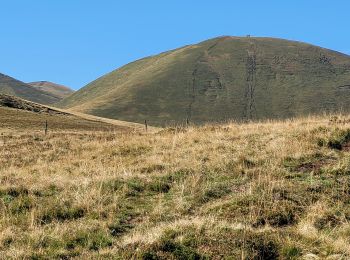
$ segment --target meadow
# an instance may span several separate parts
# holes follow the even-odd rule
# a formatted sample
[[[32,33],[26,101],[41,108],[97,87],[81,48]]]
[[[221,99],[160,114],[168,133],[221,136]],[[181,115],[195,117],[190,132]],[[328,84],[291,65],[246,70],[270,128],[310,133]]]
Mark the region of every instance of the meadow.
[[[226,124],[167,128],[155,132],[135,131],[118,131],[114,129],[96,127],[88,129],[56,128],[44,135],[42,129],[12,128],[5,124],[0,129],[0,255],[2,259],[219,259],[350,259],[350,117],[341,115],[239,124],[232,122]]]

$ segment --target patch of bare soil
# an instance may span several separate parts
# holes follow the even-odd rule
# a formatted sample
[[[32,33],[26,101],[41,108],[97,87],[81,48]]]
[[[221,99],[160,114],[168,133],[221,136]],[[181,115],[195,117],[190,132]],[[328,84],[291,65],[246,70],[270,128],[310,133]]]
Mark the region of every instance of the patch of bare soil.
[[[348,152],[350,152],[350,141],[347,142],[343,144],[342,145],[342,150]]]
[[[317,162],[312,162],[304,163],[295,168],[299,172],[309,172],[313,171],[318,173],[325,164],[325,162],[323,161],[315,161]]]
[[[330,158],[324,158],[310,162],[306,162],[301,164],[295,168],[296,171],[301,172],[310,172],[312,171],[316,173],[319,173],[323,167],[328,165],[332,163],[332,159]],[[350,143],[349,145],[349,150],[350,148]]]

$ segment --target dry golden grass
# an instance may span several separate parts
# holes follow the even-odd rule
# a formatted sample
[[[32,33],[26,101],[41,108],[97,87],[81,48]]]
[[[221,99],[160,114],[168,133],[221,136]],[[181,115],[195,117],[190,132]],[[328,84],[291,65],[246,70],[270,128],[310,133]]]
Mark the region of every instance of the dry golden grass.
[[[120,131],[75,131],[57,129],[46,136],[26,130],[15,132],[1,129],[0,148],[0,254],[4,259],[77,258],[87,259],[91,258],[192,259],[212,258],[253,259],[294,259],[309,258],[350,259],[350,154],[348,146],[350,139],[350,118],[339,115],[335,116],[314,117],[278,122],[214,125],[163,130],[156,133],[147,133]]]
[[[14,130],[26,130],[27,132],[39,131],[43,131],[46,120],[49,125],[49,129],[55,131],[59,130],[82,131],[131,131],[136,132],[145,130],[145,125],[141,124],[117,120],[109,119],[61,109],[36,103],[13,96],[10,95],[0,94],[0,128],[4,131],[10,132]],[[150,133],[159,131],[160,129],[155,127],[149,126],[147,130]]]

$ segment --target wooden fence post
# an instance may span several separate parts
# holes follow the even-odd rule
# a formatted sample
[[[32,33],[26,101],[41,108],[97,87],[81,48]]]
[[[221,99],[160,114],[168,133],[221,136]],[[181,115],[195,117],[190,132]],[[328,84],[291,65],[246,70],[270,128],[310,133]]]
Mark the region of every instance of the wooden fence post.
[[[47,135],[48,129],[48,122],[46,119],[45,124],[45,135]]]
[[[145,127],[146,133],[148,131],[148,127],[147,120],[145,120]]]

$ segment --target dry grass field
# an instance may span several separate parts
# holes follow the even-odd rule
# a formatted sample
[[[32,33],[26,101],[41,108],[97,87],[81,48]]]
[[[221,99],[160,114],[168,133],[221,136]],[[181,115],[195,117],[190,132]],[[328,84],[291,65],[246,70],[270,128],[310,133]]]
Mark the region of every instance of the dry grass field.
[[[144,133],[131,131],[59,129],[53,129],[45,136],[41,131],[32,131],[30,127],[11,129],[2,121],[0,132],[0,256],[4,259],[219,259],[350,259],[350,118],[339,115],[335,116],[314,117],[278,122],[212,125],[174,129],[168,128],[155,133]]]
[[[55,131],[71,131],[75,132],[96,131],[131,131],[128,127],[114,125],[92,120],[87,120],[83,118],[71,115],[59,114],[51,115],[47,113],[36,113],[10,108],[0,107],[0,131],[15,134],[20,132],[33,133],[44,133],[45,126],[45,122],[48,121],[48,132]]]
[[[47,121],[47,131],[68,131],[73,132],[98,131],[115,131],[119,132],[122,131],[133,132],[144,131],[145,126],[140,124],[104,118],[94,116],[60,109],[32,102],[13,96],[0,94],[0,129],[4,132],[14,133],[26,131],[26,133],[35,133],[45,131]],[[148,131],[151,132],[158,131],[158,129],[154,127],[148,127]]]

